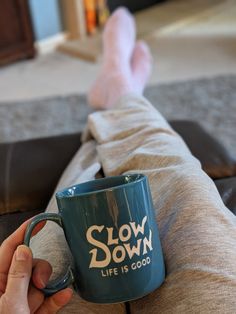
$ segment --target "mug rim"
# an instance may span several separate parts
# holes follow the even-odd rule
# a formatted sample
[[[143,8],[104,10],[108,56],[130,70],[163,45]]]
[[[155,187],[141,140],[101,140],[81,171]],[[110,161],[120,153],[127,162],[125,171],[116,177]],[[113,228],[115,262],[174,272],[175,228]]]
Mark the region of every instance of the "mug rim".
[[[123,188],[127,186],[131,186],[148,178],[147,177],[147,176],[141,173],[134,173],[132,174],[127,174],[115,176],[110,176],[102,178],[90,180],[77,184],[72,185],[61,190],[56,192],[56,198],[60,199],[69,198],[67,199],[78,197],[90,195],[96,193],[103,193],[106,191],[112,191]],[[106,188],[96,190],[92,191],[84,192],[73,195],[67,195],[65,194],[68,190],[77,188],[79,186],[88,184],[90,182],[100,182],[105,181],[109,179],[123,178],[128,177],[135,177],[136,175],[136,179],[133,181],[124,183]]]

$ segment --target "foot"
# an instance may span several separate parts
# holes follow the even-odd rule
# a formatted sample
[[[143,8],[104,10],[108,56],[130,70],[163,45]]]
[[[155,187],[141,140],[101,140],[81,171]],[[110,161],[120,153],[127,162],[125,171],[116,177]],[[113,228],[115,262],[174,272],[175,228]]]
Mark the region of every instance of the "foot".
[[[115,62],[118,65],[120,65],[120,59],[130,61],[135,44],[136,32],[135,22],[133,17],[126,8],[121,7],[114,12],[109,19],[106,24],[103,34],[103,57],[106,64],[113,63]]]
[[[135,36],[136,32],[134,20],[130,13],[125,9],[122,8],[115,11],[115,13],[111,16],[106,25],[103,36],[103,47],[104,47],[102,68],[100,74],[92,87],[88,96],[89,104],[96,109],[105,109],[109,108],[123,95],[134,92],[142,94],[143,91],[151,71],[151,55],[148,46],[142,41],[135,43]]]
[[[131,69],[133,81],[133,84],[136,92],[142,94],[150,76],[152,68],[152,57],[149,48],[145,42],[143,41],[138,41],[135,46],[132,57],[131,64]]]

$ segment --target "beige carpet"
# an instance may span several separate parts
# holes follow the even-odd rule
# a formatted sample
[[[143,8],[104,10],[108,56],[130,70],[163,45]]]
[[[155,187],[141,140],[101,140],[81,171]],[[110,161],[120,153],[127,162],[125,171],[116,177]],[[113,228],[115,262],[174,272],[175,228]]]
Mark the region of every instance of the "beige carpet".
[[[236,155],[236,81],[236,76],[230,76],[226,75],[208,79],[203,79],[153,86],[149,87],[145,93],[147,97],[167,119],[185,119],[198,121],[212,134],[225,144],[228,149]],[[9,102],[0,104],[0,136],[1,142],[13,141],[31,138],[43,137],[53,135],[72,133],[83,130],[85,125],[87,116],[90,111],[86,104],[86,99],[84,95],[75,94],[68,96],[60,96],[48,98],[44,98],[33,101]]]

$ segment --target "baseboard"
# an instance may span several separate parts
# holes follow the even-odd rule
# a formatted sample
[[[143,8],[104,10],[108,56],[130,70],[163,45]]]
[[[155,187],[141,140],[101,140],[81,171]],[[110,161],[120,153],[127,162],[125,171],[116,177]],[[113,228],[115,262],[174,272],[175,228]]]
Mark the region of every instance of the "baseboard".
[[[61,32],[61,33],[54,35],[50,37],[36,42],[35,45],[36,51],[37,49],[38,54],[44,54],[52,52],[61,44],[66,41],[67,37],[67,35],[65,32]]]

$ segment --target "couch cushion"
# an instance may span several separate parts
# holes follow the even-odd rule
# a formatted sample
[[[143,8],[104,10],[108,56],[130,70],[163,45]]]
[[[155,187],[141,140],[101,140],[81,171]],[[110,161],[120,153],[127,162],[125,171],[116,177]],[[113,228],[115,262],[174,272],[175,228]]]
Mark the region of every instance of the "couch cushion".
[[[181,120],[169,121],[174,130],[181,135],[187,145],[192,153],[196,158],[200,160],[203,169],[211,178],[216,179],[220,178],[229,177],[236,175],[236,160],[226,148],[204,129],[201,125],[196,122],[192,121]]]
[[[51,137],[6,144],[0,144],[0,170],[3,175],[0,178],[0,215],[5,214],[0,217],[0,241],[14,231],[23,221],[36,214],[44,210],[64,169],[80,146],[80,133]],[[212,177],[216,177],[232,175],[235,169],[235,164],[233,159],[223,146],[219,143],[202,128],[199,124],[189,121],[170,121],[171,126],[181,135],[192,152],[201,162],[204,170]],[[226,206],[236,214],[236,176],[215,181],[217,187]]]
[[[218,180],[215,180],[215,183],[218,190],[220,194],[225,205],[236,215],[236,177],[232,177],[230,178],[226,178]]]
[[[32,211],[24,212],[20,212],[8,214],[0,215],[0,246],[4,239],[6,238],[18,228],[23,222],[32,217],[43,211],[41,210],[30,210]]]
[[[78,149],[80,145],[80,133],[75,134],[58,136],[31,140],[13,143],[6,143],[0,144],[0,214],[2,214],[19,211],[27,211],[35,209],[42,209],[46,207],[49,200],[62,173],[75,153]]]
[[[0,214],[37,209],[42,209],[46,207],[49,200],[62,173],[80,145],[80,133],[57,136],[46,138],[36,139],[6,144],[7,143],[0,144],[0,170],[2,175],[0,177]],[[221,144],[205,131],[198,123],[190,121],[171,121],[170,124],[183,138],[193,154],[199,159],[202,164],[203,169],[213,178],[219,178],[231,176],[235,173],[235,161]]]

